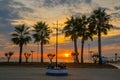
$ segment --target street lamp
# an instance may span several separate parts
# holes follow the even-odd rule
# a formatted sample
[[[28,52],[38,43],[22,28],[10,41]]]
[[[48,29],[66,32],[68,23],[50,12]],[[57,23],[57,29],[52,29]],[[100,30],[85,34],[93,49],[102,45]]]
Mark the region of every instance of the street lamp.
[[[117,63],[117,53],[115,53],[115,63]]]
[[[29,51],[32,53],[31,58],[31,62],[33,62],[33,52],[36,52],[32,50]]]

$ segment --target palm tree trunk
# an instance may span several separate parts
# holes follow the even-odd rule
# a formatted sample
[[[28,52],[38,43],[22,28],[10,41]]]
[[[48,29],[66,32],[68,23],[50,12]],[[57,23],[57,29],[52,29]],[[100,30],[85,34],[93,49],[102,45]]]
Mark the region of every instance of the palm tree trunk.
[[[37,42],[37,61],[39,61],[39,42]]]
[[[41,63],[43,63],[43,42],[41,42]]]
[[[23,62],[22,61],[22,50],[23,46],[24,45],[20,44],[20,52],[19,59],[19,63]]]
[[[102,64],[102,59],[101,56],[102,58],[101,53],[101,32],[100,27],[99,25],[98,34],[98,48],[99,60],[99,64]]]
[[[74,39],[74,51],[76,55],[76,61],[74,62],[79,63],[78,55],[77,44],[77,39]]]
[[[84,63],[83,55],[84,43],[84,39],[82,37],[81,46],[81,63]]]

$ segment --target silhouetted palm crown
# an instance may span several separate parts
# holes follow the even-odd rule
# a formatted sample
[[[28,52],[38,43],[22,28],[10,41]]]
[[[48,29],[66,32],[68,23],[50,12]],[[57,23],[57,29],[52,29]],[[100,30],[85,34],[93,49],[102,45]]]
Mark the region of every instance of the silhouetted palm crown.
[[[78,31],[77,19],[74,17],[69,18],[71,19],[67,19],[67,21],[65,23],[66,25],[63,30],[64,30],[65,34],[65,37],[69,37],[73,40],[78,38],[79,37],[78,34],[79,34]]]
[[[107,34],[108,30],[112,28],[113,26],[109,23],[110,17],[110,15],[107,15],[105,11],[105,9],[99,8],[98,9],[93,11],[92,15],[91,15],[89,20],[90,24],[91,31],[92,30],[97,32],[95,32],[97,35],[99,28],[101,30],[101,33]],[[99,26],[100,26],[101,27],[99,27]]]
[[[20,45],[27,44],[31,39],[31,37],[29,35],[29,27],[25,27],[25,25],[20,25],[16,27],[15,26],[15,31],[12,35],[12,39],[11,39],[15,44]]]
[[[42,42],[44,44],[49,43],[49,36],[51,32],[49,29],[48,25],[44,22],[38,22],[37,24],[33,26],[34,30],[32,30],[36,33],[32,35],[34,36],[32,37],[36,40],[33,42]]]

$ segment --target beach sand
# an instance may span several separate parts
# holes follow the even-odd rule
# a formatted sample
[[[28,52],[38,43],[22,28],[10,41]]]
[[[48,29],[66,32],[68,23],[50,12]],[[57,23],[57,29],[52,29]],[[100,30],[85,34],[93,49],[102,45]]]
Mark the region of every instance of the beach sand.
[[[120,80],[120,69],[96,69],[80,68],[68,68],[68,74],[70,75],[62,77],[53,76],[49,76],[45,75],[45,70],[47,69],[43,68],[33,68],[29,67],[31,68],[21,67],[0,67],[0,80]]]

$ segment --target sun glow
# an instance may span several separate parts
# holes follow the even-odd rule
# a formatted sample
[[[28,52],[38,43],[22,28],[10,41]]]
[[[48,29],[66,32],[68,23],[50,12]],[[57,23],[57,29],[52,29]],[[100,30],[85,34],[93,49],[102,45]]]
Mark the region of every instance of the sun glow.
[[[65,57],[69,57],[69,54],[67,53],[64,54]]]

